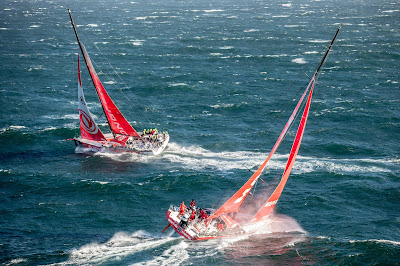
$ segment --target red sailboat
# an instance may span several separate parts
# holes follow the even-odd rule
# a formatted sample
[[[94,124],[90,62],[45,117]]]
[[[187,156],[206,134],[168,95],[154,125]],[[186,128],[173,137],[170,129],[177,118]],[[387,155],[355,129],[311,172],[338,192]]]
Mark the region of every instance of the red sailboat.
[[[160,132],[156,129],[146,130],[142,132],[137,132],[130,124],[119,110],[105,89],[98,76],[93,66],[85,47],[79,38],[77,32],[70,10],[68,9],[70,18],[79,46],[92,81],[95,88],[111,131],[109,134],[103,134],[94,121],[91,114],[88,109],[85,99],[81,79],[81,75],[78,54],[78,92],[79,106],[80,128],[81,136],[73,139],[76,145],[81,147],[88,148],[92,150],[102,150],[116,152],[126,152],[145,153],[160,154],[166,147],[169,141],[169,136],[167,132]]]
[[[217,210],[205,209],[200,211],[195,208],[197,207],[187,208],[181,205],[181,209],[171,205],[166,214],[169,224],[164,230],[170,226],[174,227],[174,230],[187,239],[192,240],[202,240],[240,235],[245,233],[244,228],[263,222],[267,221],[278,201],[284,188],[294,164],[301,142],[305,128],[309,112],[314,86],[317,80],[319,72],[339,32],[341,24],[337,30],[317,69],[303,93],[295,108],[272,149],[264,162],[240,189]],[[293,143],[287,163],[280,181],[278,185],[272,194],[259,209],[257,213],[245,218],[237,218],[237,214],[243,214],[240,208],[259,178],[266,166],[268,162],[277,149],[290,127],[294,121],[305,98],[307,98],[303,111],[302,117]],[[202,212],[209,213],[208,217],[201,214]]]

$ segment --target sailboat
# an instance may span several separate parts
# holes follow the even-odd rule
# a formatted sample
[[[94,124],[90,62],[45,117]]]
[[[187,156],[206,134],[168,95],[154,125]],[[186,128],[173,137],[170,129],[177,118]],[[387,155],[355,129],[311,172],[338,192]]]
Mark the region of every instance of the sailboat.
[[[160,132],[156,129],[148,129],[138,133],[130,124],[119,110],[105,89],[98,76],[93,66],[85,47],[79,38],[70,10],[68,9],[71,22],[78,44],[99,99],[104,113],[112,133],[104,134],[96,124],[87,106],[83,91],[79,59],[79,52],[78,55],[78,91],[80,128],[81,136],[73,138],[76,146],[86,148],[96,151],[124,152],[147,153],[157,155],[161,153],[166,147],[169,141],[169,136],[168,132]]]
[[[246,233],[245,228],[258,224],[267,222],[282,193],[294,164],[303,137],[315,84],[318,78],[318,74],[328,55],[341,28],[340,24],[317,69],[308,84],[277,140],[266,159],[261,165],[242,187],[218,209],[198,209],[194,203],[188,208],[182,203],[180,207],[171,205],[166,214],[168,224],[164,231],[171,226],[179,234],[189,240],[203,240],[241,235]],[[303,108],[303,113],[298,127],[286,165],[279,183],[271,195],[258,210],[254,215],[243,215],[241,207],[262,173],[270,159],[277,149],[300,111]],[[306,102],[303,106],[303,101],[307,98]]]

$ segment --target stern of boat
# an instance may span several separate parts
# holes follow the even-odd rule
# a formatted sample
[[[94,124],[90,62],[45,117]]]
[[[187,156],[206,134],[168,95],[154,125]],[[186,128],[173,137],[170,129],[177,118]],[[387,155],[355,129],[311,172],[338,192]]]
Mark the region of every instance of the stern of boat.
[[[180,226],[181,216],[180,218],[179,212],[179,208],[175,207],[171,205],[166,214],[166,217],[169,223],[178,234],[189,240],[197,240],[198,238],[198,233],[196,229],[193,226],[189,225],[188,226],[184,228]]]
[[[167,146],[169,142],[169,140],[170,138],[168,133],[165,133],[162,142],[160,142],[158,146],[152,150],[152,151],[154,155],[158,155],[162,153]]]

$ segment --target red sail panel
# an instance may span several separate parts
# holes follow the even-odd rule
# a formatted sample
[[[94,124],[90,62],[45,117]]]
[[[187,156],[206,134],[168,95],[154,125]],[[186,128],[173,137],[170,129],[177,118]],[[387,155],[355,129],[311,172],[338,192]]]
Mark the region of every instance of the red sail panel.
[[[97,75],[97,74],[92,64],[89,56],[83,44],[81,43],[82,52],[85,59],[86,64],[99,97],[110,126],[113,133],[131,136],[139,137],[138,133],[137,133],[125,118],[114,103],[106,91]]]
[[[279,146],[284,137],[293,121],[310,87],[312,83],[311,80],[297,104],[289,119],[286,124],[276,142],[269,154],[267,158],[263,163],[245,184],[227,201],[210,217],[210,219],[215,218],[224,213],[238,212],[240,207],[244,201],[250,191],[265,168],[268,162],[275,152]]]
[[[80,124],[81,138],[85,139],[97,141],[104,141],[106,140],[103,134],[94,121],[90,112],[87,107],[84,95],[83,90],[81,79],[80,67],[79,58],[78,54],[78,97],[79,101],[78,105],[79,111]]]
[[[293,166],[300,146],[308,116],[309,112],[309,108],[312,96],[315,81],[316,80],[312,79],[312,85],[311,89],[303,114],[302,118],[300,122],[298,130],[287,162],[286,167],[280,182],[275,190],[267,201],[250,221],[253,223],[261,221],[262,219],[270,214],[278,201],[287,181]]]
[[[227,229],[231,228],[237,225],[237,222],[229,216],[227,215],[222,215],[219,217],[223,219],[222,220],[225,222],[226,226],[226,230]]]

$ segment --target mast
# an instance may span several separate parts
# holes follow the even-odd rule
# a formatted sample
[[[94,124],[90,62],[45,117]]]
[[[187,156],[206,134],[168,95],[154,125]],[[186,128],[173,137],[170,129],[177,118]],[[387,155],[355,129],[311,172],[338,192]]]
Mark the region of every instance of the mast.
[[[108,124],[115,139],[115,135],[118,134],[127,136],[140,137],[139,135],[126,119],[115,104],[108,94],[100,80],[91,62],[89,55],[86,50],[83,44],[80,40],[78,36],[76,28],[74,23],[72,17],[70,10],[68,9],[71,22],[81,51],[92,80],[93,84],[95,88],[108,122]]]
[[[74,32],[79,46],[89,73],[91,73],[91,68],[90,70],[89,64],[92,65],[89,58],[86,57],[87,53],[87,52],[84,46],[81,42],[78,35],[75,24],[73,20],[72,15],[70,9],[68,9],[70,20],[73,27]],[[115,136],[109,120],[107,115],[105,115],[106,118],[111,131],[113,134]],[[96,89],[96,84],[91,74],[91,79],[94,86]],[[104,114],[106,114],[105,108],[104,108],[103,104],[101,104]],[[101,101],[100,97],[98,94],[97,89],[96,92],[98,96],[100,101]]]
[[[317,76],[330,51],[342,25],[340,24],[331,42],[311,80],[312,85],[311,88],[306,105],[304,109],[302,118],[299,125],[287,163],[280,182],[272,194],[269,198],[254,216],[250,221],[252,223],[259,222],[265,217],[269,215],[273,210],[279,199],[284,188],[293,166],[301,143],[305,128],[309,112],[314,86],[316,82]]]
[[[318,74],[323,64],[326,59],[328,54],[331,49],[341,27],[340,25],[336,32],[334,37],[331,42],[329,47],[325,53],[317,69],[309,83],[297,105],[280,135],[274,146],[270,152],[267,158],[263,163],[244,185],[227,201],[210,217],[210,219],[215,218],[224,213],[228,213],[232,212],[234,213],[238,213],[240,208],[247,196],[250,191],[255,184],[255,183],[262,173],[273,154],[274,154],[292,123],[304,98],[308,92],[311,86],[311,90],[312,90]]]
[[[338,34],[341,28],[342,24],[340,24],[332,40],[320,63],[316,71],[313,76],[313,79],[316,79],[318,74],[328,55]]]
[[[281,143],[288,130],[292,124],[296,115],[297,115],[299,109],[312,84],[314,83],[312,79],[309,84],[305,90],[304,90],[303,94],[292,113],[282,131],[276,142],[266,159],[262,164],[244,185],[227,201],[209,218],[215,218],[224,213],[229,213],[231,212],[238,213],[241,206],[245,200],[249,193],[252,188],[264,170],[267,164]]]

